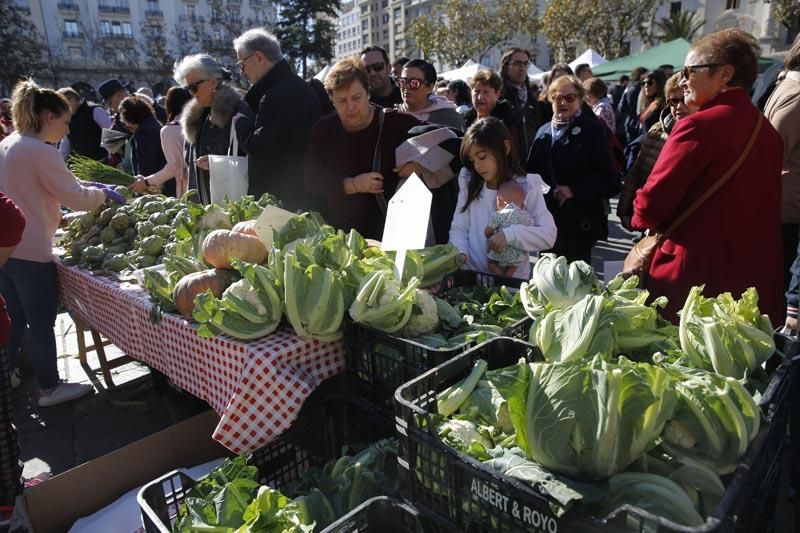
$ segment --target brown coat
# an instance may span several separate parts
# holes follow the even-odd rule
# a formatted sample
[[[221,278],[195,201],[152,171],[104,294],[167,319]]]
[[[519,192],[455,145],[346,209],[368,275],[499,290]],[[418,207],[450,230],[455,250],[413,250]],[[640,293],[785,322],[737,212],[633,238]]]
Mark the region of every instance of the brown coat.
[[[800,71],[791,71],[784,80],[778,84],[766,104],[764,112],[765,116],[779,133],[784,145],[782,180],[782,190],[781,217],[782,223],[800,223]]]
[[[626,177],[617,207],[617,215],[621,217],[626,216],[631,217],[633,213],[633,204],[637,191],[644,186],[668,137],[668,133],[665,129],[663,122],[659,121],[651,128],[642,140],[639,154],[630,169]]]

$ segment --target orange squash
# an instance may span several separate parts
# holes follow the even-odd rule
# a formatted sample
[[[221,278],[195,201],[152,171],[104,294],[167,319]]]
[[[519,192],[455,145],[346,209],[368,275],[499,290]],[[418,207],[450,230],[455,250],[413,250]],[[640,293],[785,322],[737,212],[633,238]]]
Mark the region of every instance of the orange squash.
[[[250,263],[262,263],[266,260],[268,253],[267,249],[258,238],[248,234],[225,230],[214,230],[206,236],[202,248],[204,259],[208,264],[217,268],[231,268],[231,259],[237,259]]]
[[[233,272],[220,269],[210,269],[190,274],[180,279],[173,289],[173,299],[175,306],[180,314],[191,317],[194,305],[194,297],[207,290],[211,290],[215,297],[220,298],[227,287],[232,283],[233,277]]]
[[[255,228],[256,220],[240,221],[232,227],[233,232],[241,233],[253,236],[258,238]]]

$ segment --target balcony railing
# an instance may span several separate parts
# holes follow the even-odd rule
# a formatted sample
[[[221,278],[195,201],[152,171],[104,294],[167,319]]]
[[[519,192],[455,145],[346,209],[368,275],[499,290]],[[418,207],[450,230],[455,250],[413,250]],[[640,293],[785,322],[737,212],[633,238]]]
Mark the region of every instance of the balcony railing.
[[[98,6],[99,13],[103,13],[126,14],[130,14],[130,10],[129,6],[118,6],[102,5],[102,4]]]
[[[84,36],[83,32],[75,31],[69,31],[65,30],[64,32],[63,30],[63,37],[64,39],[68,39],[83,40]]]
[[[60,11],[69,12],[79,12],[79,4],[72,2],[57,2],[57,6]]]
[[[147,9],[145,12],[145,16],[148,18],[163,18],[163,13],[161,10],[157,9]]]
[[[266,4],[265,0],[249,0],[249,5],[252,7],[264,7],[267,5]]]
[[[133,35],[125,34],[118,34],[108,33],[106,34],[102,34],[102,38],[106,39],[118,41],[133,41]]]

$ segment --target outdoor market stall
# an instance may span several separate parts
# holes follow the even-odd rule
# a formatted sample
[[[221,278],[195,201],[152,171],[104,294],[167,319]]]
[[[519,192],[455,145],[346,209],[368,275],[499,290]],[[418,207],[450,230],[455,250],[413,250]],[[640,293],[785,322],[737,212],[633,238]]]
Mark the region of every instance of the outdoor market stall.
[[[226,337],[202,338],[196,334],[198,325],[177,314],[164,314],[158,324],[151,323],[152,304],[146,291],[135,283],[122,282],[57,262],[60,284],[60,298],[63,305],[88,326],[98,331],[127,354],[169,376],[175,384],[208,403],[221,417],[212,437],[237,454],[255,450],[277,437],[292,425],[304,401],[321,381],[342,371],[344,367],[343,347],[340,342],[305,341],[288,328],[279,329],[271,335],[255,341],[245,342]]]

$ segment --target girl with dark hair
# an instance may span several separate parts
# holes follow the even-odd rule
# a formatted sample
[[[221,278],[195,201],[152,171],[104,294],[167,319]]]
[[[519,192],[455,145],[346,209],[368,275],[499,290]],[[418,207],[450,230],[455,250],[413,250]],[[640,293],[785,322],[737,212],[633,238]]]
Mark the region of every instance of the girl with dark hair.
[[[643,133],[647,131],[658,122],[662,112],[666,105],[665,89],[666,77],[663,71],[659,70],[654,70],[643,77],[642,84],[642,90],[641,94],[643,99],[642,111],[639,118]]]
[[[17,83],[12,96],[12,117],[16,131],[0,143],[0,189],[25,215],[26,225],[20,242],[0,270],[0,291],[12,322],[8,340],[8,352],[12,368],[23,339],[27,334],[27,351],[42,391],[38,401],[39,406],[46,407],[73,400],[92,392],[92,385],[60,382],[54,329],[58,305],[58,283],[56,267],[53,261],[52,240],[61,220],[61,205],[77,211],[87,211],[99,207],[108,198],[124,204],[126,198],[101,184],[83,184],[70,172],[55,146],[68,132],[71,113],[68,101],[55,91],[41,88],[30,79]],[[14,230],[1,225],[3,232]]]
[[[471,98],[469,86],[462,80],[452,80],[447,85],[447,98],[456,105],[456,111],[461,114],[466,113],[471,107]]]
[[[457,112],[453,103],[445,97],[436,95],[434,91],[437,78],[437,74],[433,65],[423,59],[415,59],[408,62],[403,68],[402,75],[398,80],[401,91],[403,102],[398,109],[412,115],[419,120],[456,129],[463,130],[464,123],[461,115]]]
[[[160,140],[160,133],[161,125],[156,118],[154,109],[144,97],[133,95],[125,98],[119,105],[120,119],[133,134],[131,140],[132,155],[131,160],[133,172],[136,176],[138,181],[143,181],[144,177],[155,173],[162,169],[166,163]],[[172,180],[164,185],[164,194],[174,197],[176,193],[175,182]]]
[[[543,195],[548,189],[537,174],[526,175],[519,162],[515,143],[509,130],[501,121],[493,117],[476,120],[467,131],[461,145],[460,154],[464,166],[459,177],[460,192],[450,231],[450,242],[458,248],[459,254],[467,269],[489,273],[488,250],[501,253],[510,245],[530,253],[534,253],[552,247],[556,238],[556,229],[554,221],[545,204]],[[533,220],[533,225],[512,225],[494,233],[487,239],[485,231],[491,218],[497,211],[497,193],[500,186],[508,182],[515,182],[523,188],[525,193],[524,209]],[[530,275],[530,262],[527,256],[520,261],[513,275],[527,280]]]
[[[192,95],[184,88],[176,86],[168,90],[165,101],[167,116],[167,123],[161,128],[159,133],[161,150],[166,163],[158,170],[146,176],[137,176],[137,181],[130,185],[129,189],[138,192],[143,192],[152,187],[163,188],[164,194],[180,198],[188,189],[188,168],[183,156],[184,144],[184,139],[179,122],[181,113],[188,102],[192,99]]]

